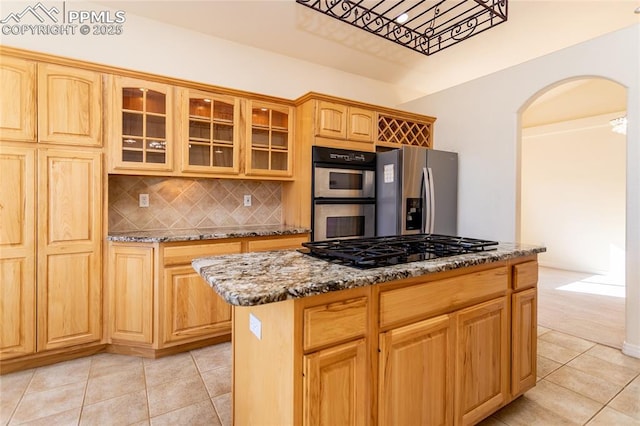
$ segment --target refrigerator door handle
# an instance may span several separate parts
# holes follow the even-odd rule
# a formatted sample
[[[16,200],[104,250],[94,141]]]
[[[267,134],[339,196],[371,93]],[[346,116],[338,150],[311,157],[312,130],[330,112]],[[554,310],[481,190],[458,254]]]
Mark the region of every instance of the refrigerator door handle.
[[[422,220],[423,218],[421,233],[430,233],[431,214],[430,205],[430,197],[429,193],[430,189],[429,176],[429,170],[425,167],[423,170],[423,182],[422,205]]]
[[[434,178],[434,174],[432,168],[427,168],[427,172],[429,187],[428,193],[429,195],[429,205],[428,209],[429,221],[429,233],[434,233],[435,227],[435,199]]]

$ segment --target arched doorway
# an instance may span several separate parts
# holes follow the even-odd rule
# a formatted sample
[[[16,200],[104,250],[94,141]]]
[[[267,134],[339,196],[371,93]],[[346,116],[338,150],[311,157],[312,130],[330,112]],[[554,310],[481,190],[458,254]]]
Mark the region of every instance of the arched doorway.
[[[624,294],[626,154],[626,136],[612,131],[610,120],[625,116],[626,102],[626,89],[617,83],[601,78],[577,78],[557,83],[544,89],[529,100],[520,112],[521,145],[520,150],[520,185],[518,239],[522,242],[546,245],[548,252],[540,255],[539,324],[599,343],[621,348],[624,341]]]

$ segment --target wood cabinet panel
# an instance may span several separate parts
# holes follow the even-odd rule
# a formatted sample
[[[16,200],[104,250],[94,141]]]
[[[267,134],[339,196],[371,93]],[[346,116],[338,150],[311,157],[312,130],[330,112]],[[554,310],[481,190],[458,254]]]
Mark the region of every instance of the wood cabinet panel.
[[[8,258],[3,254],[0,258],[0,308],[0,321],[2,325],[0,329],[0,360],[7,359],[29,354],[35,352],[35,287],[34,256],[25,256],[17,258]]]
[[[380,297],[380,326],[385,327],[415,319],[426,318],[435,314],[453,310],[471,303],[489,299],[505,293],[508,287],[508,272],[506,267],[500,267],[452,278],[439,280],[381,292]]]
[[[455,382],[456,424],[467,425],[474,424],[494,411],[507,401],[508,396],[509,360],[509,320],[507,314],[507,303],[505,298],[499,298],[460,311],[457,315],[456,340],[456,378]]]
[[[293,249],[300,248],[302,243],[309,240],[308,234],[294,236],[283,238],[261,239],[251,240],[247,241],[247,250],[250,252],[287,249]]]
[[[37,298],[38,308],[38,351],[100,340],[102,335],[101,329],[102,311],[101,307],[102,273],[101,265],[102,181],[101,154],[97,152],[83,152],[59,150],[39,150],[38,187],[38,278]]]
[[[170,246],[164,247],[163,256],[165,266],[190,264],[193,259],[200,257],[239,253],[243,250],[240,241],[229,242],[205,243],[193,245],[188,245]]]
[[[153,317],[154,247],[131,247],[111,245],[109,251],[109,287],[110,335],[112,339],[146,343],[152,343],[153,337]]]
[[[190,266],[173,267],[165,269],[163,298],[165,302],[161,307],[164,319],[164,343],[178,341],[215,333],[224,334],[230,332],[231,322],[231,306],[216,294],[208,284],[204,282],[198,273]]]
[[[294,109],[287,105],[251,101],[247,101],[249,123],[247,125],[245,156],[245,174],[251,176],[270,176],[291,177],[293,168],[293,155]]]
[[[323,350],[304,356],[304,368],[303,425],[366,425],[368,417],[367,408],[366,349],[365,340],[361,339],[353,342]]]
[[[316,120],[316,135],[319,136],[334,138],[346,139],[347,135],[347,131],[346,127],[347,123],[347,106],[335,103],[323,101],[318,101],[317,105]]]
[[[512,342],[511,369],[511,390],[512,398],[523,393],[535,385],[537,377],[537,290],[533,288],[512,295],[512,327],[511,336]]]
[[[373,142],[374,138],[374,133],[375,125],[374,127],[375,114],[374,112],[360,108],[353,107],[349,107],[348,116],[347,139],[365,142]]]
[[[101,130],[102,114],[102,92],[101,75],[95,72],[50,64],[38,64],[38,138],[40,142],[44,142],[71,145],[102,146]]]
[[[513,286],[514,290],[519,290],[527,288],[536,286],[538,281],[538,265],[537,261],[530,261],[528,262],[521,263],[513,266]]]
[[[379,394],[378,403],[379,408],[378,423],[386,425],[408,425],[412,424],[431,425],[453,425],[454,342],[452,321],[449,315],[445,315],[388,331],[380,335],[379,376],[378,390]]]
[[[367,322],[367,297],[361,297],[313,307],[305,309],[303,314],[304,342],[304,349],[309,350],[318,347],[363,336],[366,332]]]
[[[13,57],[2,56],[0,62],[0,99],[0,139],[4,140],[36,142],[36,63]]]

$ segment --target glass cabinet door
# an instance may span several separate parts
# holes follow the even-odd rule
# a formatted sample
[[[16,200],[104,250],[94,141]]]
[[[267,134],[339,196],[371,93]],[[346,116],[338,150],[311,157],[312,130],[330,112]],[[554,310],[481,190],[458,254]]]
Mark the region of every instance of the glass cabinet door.
[[[118,152],[113,154],[116,168],[163,170],[172,170],[171,134],[171,119],[172,99],[171,86],[138,80],[122,78],[116,78],[115,82],[116,100],[117,104],[113,106],[118,115],[114,121],[116,128]]]
[[[290,176],[292,156],[291,149],[293,114],[292,107],[254,102],[249,102],[249,107],[251,114],[251,125],[248,138],[251,144],[247,152],[247,174],[264,175]]]
[[[215,95],[185,89],[183,97],[183,112],[182,116],[183,130],[183,150],[182,171],[229,173],[239,173],[238,127],[239,111],[239,100],[235,98]]]

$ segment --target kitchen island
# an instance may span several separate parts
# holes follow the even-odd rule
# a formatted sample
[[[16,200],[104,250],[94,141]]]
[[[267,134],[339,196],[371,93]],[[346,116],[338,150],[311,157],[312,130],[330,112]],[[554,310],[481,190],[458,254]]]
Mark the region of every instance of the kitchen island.
[[[233,305],[233,408],[235,424],[473,424],[488,416],[536,384],[536,312],[537,254],[546,250],[542,247],[502,243],[494,250],[379,268],[361,270],[324,261],[293,250],[218,256],[193,260],[192,266],[224,300]]]

